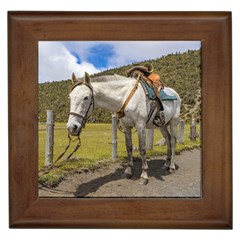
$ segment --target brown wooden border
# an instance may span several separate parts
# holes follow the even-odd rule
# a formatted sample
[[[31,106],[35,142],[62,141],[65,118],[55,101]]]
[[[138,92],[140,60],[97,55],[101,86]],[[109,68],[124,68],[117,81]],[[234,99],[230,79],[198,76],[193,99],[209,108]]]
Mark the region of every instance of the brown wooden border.
[[[103,12],[8,12],[9,73],[9,173],[10,195],[10,227],[15,228],[31,227],[102,228],[215,228],[232,229],[232,142],[231,61],[231,12]],[[38,174],[37,169],[38,161],[38,40],[202,40],[202,134],[203,142],[202,155],[203,199],[170,199],[150,198],[144,199],[138,198],[126,199],[122,198],[64,199],[38,198]]]

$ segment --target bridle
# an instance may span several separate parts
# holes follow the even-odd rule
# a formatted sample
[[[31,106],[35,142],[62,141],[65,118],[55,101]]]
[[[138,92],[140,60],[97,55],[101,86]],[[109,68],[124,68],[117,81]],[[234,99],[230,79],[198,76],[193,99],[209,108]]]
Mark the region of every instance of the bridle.
[[[76,84],[75,84],[72,89],[73,90],[76,86],[83,85],[87,86],[90,90],[92,94],[92,98],[87,110],[85,114],[84,115],[74,112],[69,112],[68,116],[69,115],[72,115],[77,117],[81,119],[83,119],[81,129],[80,127],[79,135],[80,133],[82,128],[84,128],[87,120],[90,118],[91,114],[89,116],[89,112],[91,108],[91,106],[94,111],[95,103],[93,94],[93,90],[92,86],[91,86],[87,84],[85,84],[81,82],[80,82]]]

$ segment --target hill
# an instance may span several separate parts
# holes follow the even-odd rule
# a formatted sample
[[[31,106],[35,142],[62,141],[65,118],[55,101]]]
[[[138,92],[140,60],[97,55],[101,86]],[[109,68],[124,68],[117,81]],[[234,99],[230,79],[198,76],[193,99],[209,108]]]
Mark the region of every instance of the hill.
[[[201,114],[201,50],[190,50],[184,53],[180,53],[170,54],[157,59],[140,62],[139,64],[143,65],[146,63],[151,63],[154,67],[156,73],[160,74],[162,81],[168,86],[176,90],[179,94],[182,100],[181,114],[181,118],[189,121],[192,117],[199,118]],[[68,97],[71,87],[71,80],[63,80],[58,82],[48,82],[39,84],[39,121],[42,122],[46,121],[46,110],[50,109],[56,112],[56,121],[61,122],[67,121],[70,103],[69,102]],[[111,113],[101,109],[96,109],[90,120],[90,121],[105,122],[111,122]],[[93,75],[93,76],[117,74],[126,76],[126,71],[134,65],[129,65],[118,68],[112,69]]]

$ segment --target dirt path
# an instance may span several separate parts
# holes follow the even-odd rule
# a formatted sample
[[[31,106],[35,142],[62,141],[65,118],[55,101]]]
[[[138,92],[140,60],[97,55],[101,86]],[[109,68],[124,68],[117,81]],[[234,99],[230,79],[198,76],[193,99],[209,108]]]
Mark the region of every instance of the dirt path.
[[[124,164],[113,163],[106,167],[100,168],[93,172],[82,173],[78,173],[68,176],[64,181],[60,183],[58,187],[52,189],[44,188],[39,188],[39,196],[42,197],[201,197],[201,150],[197,149],[193,149],[195,150],[182,152],[181,155],[176,156],[176,163],[177,169],[174,174],[170,174],[161,168],[165,161],[165,157],[148,160],[149,170],[149,183],[145,186],[139,184],[139,180],[141,172],[141,162],[138,158],[134,162],[134,170],[132,179],[122,179],[122,175],[125,169]]]

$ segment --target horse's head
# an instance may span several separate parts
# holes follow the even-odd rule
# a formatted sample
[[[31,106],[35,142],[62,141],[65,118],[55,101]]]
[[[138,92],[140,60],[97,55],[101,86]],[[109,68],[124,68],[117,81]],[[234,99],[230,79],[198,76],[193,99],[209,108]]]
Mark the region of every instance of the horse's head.
[[[74,84],[71,92],[69,96],[70,96],[70,108],[69,117],[68,121],[67,126],[69,133],[70,134],[74,136],[78,136],[85,125],[88,118],[89,118],[93,111],[94,107],[94,101],[93,90],[90,82],[90,78],[88,74],[86,72],[83,80],[80,80],[76,78],[74,74],[73,73],[72,80],[73,84]]]

